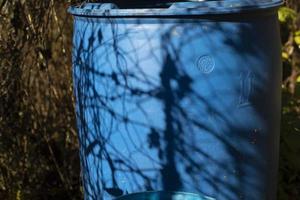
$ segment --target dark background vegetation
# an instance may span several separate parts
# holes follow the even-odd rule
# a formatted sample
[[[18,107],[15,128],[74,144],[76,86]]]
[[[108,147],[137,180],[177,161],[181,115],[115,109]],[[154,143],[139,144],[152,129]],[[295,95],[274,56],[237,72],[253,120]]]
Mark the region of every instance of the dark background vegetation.
[[[72,90],[71,57],[72,17],[65,11],[70,4],[78,3],[78,0],[0,0],[0,199],[8,200],[67,199],[82,199],[78,146],[76,131],[73,94]],[[279,15],[282,34],[283,82],[282,86],[283,100],[279,174],[278,191],[279,200],[300,200],[300,194],[300,53],[300,0],[287,0],[284,7],[280,8]]]

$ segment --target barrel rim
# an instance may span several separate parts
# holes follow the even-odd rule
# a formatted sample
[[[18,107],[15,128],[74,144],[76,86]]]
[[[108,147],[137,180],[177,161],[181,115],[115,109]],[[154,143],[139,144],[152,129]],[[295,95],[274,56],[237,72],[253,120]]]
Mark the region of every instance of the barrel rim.
[[[68,10],[69,13],[75,16],[98,17],[107,17],[105,18],[114,17],[162,17],[166,16],[175,17],[184,16],[207,15],[230,14],[259,11],[264,10],[276,9],[283,4],[283,0],[258,0],[260,1],[247,0],[243,1],[239,0],[215,0],[211,1],[201,0],[195,0],[197,1],[185,2],[180,2],[174,3],[168,8],[138,8],[134,9],[130,8],[123,9],[117,8],[114,4],[106,3],[85,3],[79,6],[74,5],[69,7]]]
[[[132,193],[125,195],[119,197],[114,200],[132,199],[133,197],[146,197],[163,195],[167,196],[171,196],[182,195],[190,197],[195,197],[192,199],[205,200],[216,200],[213,198],[205,195],[188,192],[178,191],[164,191],[160,190],[158,191],[149,191]],[[135,198],[137,199],[139,198]]]

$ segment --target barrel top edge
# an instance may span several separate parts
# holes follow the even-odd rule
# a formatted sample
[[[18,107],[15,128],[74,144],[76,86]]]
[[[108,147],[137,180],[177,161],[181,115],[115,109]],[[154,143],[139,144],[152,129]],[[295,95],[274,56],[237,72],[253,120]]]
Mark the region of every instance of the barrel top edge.
[[[87,3],[83,5],[76,6],[74,5],[69,7],[68,10],[69,13],[75,16],[98,17],[150,17],[155,16],[159,17],[168,16],[175,17],[179,16],[212,15],[233,14],[238,13],[251,12],[274,9],[275,10],[283,4],[283,0],[260,0],[259,3],[256,1],[252,1],[228,0],[224,1],[217,0],[213,1],[184,2],[174,3],[168,8],[118,8],[116,5],[108,3]]]

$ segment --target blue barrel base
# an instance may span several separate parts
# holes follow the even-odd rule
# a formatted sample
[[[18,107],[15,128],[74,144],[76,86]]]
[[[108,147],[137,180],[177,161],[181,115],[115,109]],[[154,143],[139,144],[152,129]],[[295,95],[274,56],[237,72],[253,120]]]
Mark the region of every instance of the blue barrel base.
[[[202,195],[192,193],[182,192],[177,192],[159,191],[151,191],[147,192],[135,193],[131,194],[122,196],[116,199],[117,200],[216,200],[213,198]]]

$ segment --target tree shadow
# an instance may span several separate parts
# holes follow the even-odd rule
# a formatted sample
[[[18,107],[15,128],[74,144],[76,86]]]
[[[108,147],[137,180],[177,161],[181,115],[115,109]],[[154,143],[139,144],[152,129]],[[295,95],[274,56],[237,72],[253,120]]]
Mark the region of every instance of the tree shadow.
[[[280,98],[280,46],[275,41],[280,37],[276,31],[267,34],[265,30],[277,28],[276,20],[271,16],[243,14],[237,20],[236,16],[206,16],[202,18],[184,19],[151,18],[147,19],[95,18],[75,17],[73,51],[74,88],[77,103],[76,107],[81,163],[85,195],[85,199],[112,199],[119,196],[136,192],[165,190],[201,193],[219,199],[233,200],[242,199],[274,199],[276,180]]]

